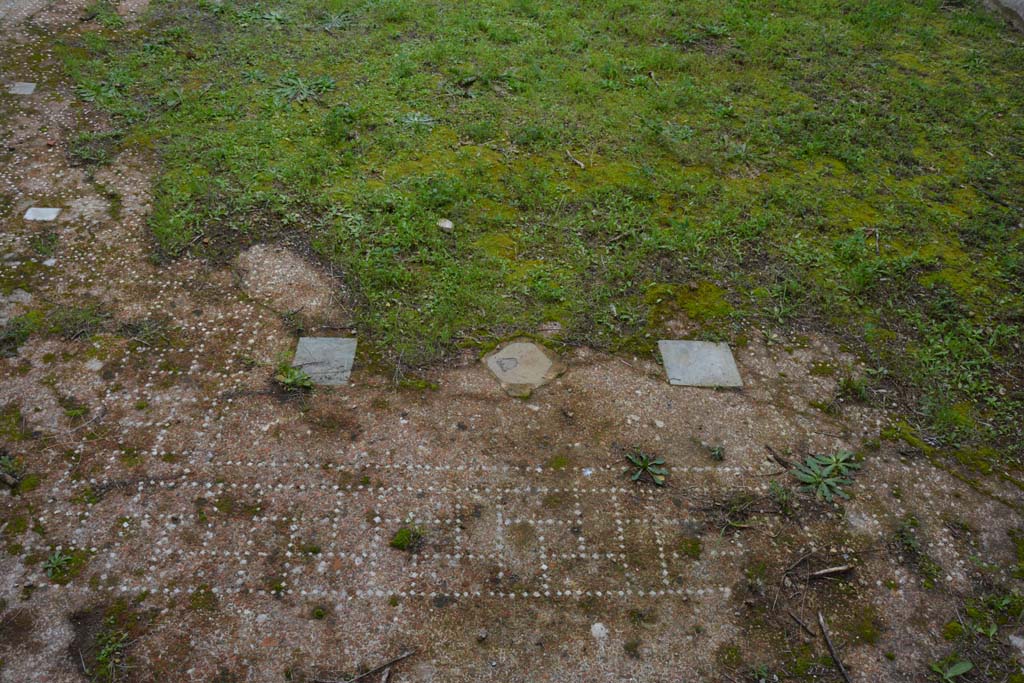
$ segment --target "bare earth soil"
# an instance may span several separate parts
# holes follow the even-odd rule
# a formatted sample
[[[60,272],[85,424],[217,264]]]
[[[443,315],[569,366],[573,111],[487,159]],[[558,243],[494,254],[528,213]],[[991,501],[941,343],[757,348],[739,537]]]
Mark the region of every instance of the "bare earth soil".
[[[735,355],[746,386],[738,392],[670,387],[655,363],[578,349],[563,356],[568,372],[524,401],[507,397],[474,353],[427,377],[432,388],[397,388],[392,377],[358,364],[350,386],[289,397],[273,387],[273,365],[295,347],[291,319],[300,309],[306,331],[344,334],[349,304],[329,273],[284,246],[261,246],[223,267],[185,259],[168,266],[152,265],[146,228],[151,160],[126,152],[92,176],[69,162],[69,143],[83,116],[45,46],[48,28],[78,22],[84,2],[0,2],[5,82],[37,81],[33,97],[0,96],[2,213],[3,311],[7,318],[41,306],[102,310],[86,334],[36,335],[0,366],[1,446],[25,468],[19,490],[0,493],[0,678],[4,681],[338,681],[414,650],[390,671],[390,681],[748,681],[759,666],[766,680],[841,680],[817,625],[819,611],[852,681],[930,681],[930,665],[951,655],[950,622],[971,628],[964,605],[1022,587],[1011,532],[1020,527],[1020,489],[994,478],[971,485],[945,472],[909,443],[879,438],[890,424],[884,394],[868,404],[836,403],[837,377],[821,367],[861,368],[835,341],[811,332],[778,338],[755,329]],[[832,506],[798,491],[785,463],[842,449],[864,454],[846,500]],[[1024,657],[1011,638],[1021,626],[1005,623],[988,650],[972,656],[974,670],[959,680],[1006,680],[1007,662]],[[665,489],[630,483],[624,455],[632,447],[663,456],[671,472]],[[28,206],[64,206],[55,224],[22,221]],[[416,531],[410,548],[391,547],[402,527]],[[56,245],[49,257],[32,251],[51,232]],[[47,567],[56,550],[70,561]],[[816,570],[849,567],[814,578]]]

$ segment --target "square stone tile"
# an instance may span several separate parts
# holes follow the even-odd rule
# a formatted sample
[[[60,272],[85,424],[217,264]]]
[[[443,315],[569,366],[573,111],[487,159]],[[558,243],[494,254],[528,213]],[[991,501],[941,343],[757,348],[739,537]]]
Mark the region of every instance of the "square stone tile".
[[[56,219],[61,212],[61,208],[52,208],[30,207],[24,215],[24,219],[30,221],[52,221]]]
[[[36,83],[20,82],[16,82],[9,86],[8,90],[9,94],[18,95],[29,95],[33,94],[36,88]]]
[[[293,365],[300,368],[307,373],[315,384],[330,386],[344,385],[348,382],[351,372],[358,341],[354,338],[312,337],[301,337],[298,342],[294,358]]]
[[[711,387],[741,387],[743,384],[731,350],[727,344],[684,340],[660,340],[659,347],[670,384],[684,386]]]

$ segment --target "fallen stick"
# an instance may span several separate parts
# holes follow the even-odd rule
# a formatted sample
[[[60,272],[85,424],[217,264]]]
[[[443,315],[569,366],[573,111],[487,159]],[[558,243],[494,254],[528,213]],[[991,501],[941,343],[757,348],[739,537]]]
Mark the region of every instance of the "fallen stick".
[[[410,650],[377,667],[346,681],[337,681],[326,679],[315,678],[313,683],[353,683],[383,670],[390,669],[391,666],[415,654],[416,650]]]
[[[845,573],[850,571],[854,568],[850,565],[842,565],[823,569],[812,573],[807,577],[810,579],[827,577],[832,575]]]
[[[796,568],[815,553],[812,550],[811,552],[806,553],[800,557],[793,563],[788,567],[787,567],[783,573],[784,575],[787,574]]]
[[[845,683],[852,683],[834,647],[829,634],[823,614],[818,611],[818,621],[830,655],[837,667]]]
[[[815,635],[805,623],[798,617],[792,612],[787,610],[787,614],[806,632],[809,636],[814,637]]]
[[[785,469],[792,469],[793,465],[786,459],[782,457],[769,445],[765,445],[766,450],[769,452],[771,460]]]
[[[71,434],[99,420],[102,420],[107,411],[105,406],[101,406],[94,417],[87,421],[69,430],[65,430],[65,434]]]

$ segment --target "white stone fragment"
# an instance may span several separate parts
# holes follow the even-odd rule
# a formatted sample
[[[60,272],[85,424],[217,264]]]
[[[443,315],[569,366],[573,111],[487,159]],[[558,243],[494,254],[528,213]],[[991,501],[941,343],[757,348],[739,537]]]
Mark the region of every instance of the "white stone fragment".
[[[61,208],[53,208],[31,207],[26,212],[23,219],[30,221],[52,221],[56,219],[61,212]]]
[[[8,93],[14,95],[32,95],[36,88],[36,84],[28,82],[15,82],[8,87]]]

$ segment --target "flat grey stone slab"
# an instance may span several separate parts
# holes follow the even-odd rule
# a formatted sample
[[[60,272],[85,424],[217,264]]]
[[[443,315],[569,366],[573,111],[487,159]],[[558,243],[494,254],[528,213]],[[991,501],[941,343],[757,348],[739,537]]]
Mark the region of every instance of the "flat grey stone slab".
[[[53,208],[31,207],[26,212],[23,219],[30,221],[53,221],[58,217],[62,210],[59,208]]]
[[[331,386],[343,385],[348,382],[351,372],[358,341],[354,338],[314,337],[301,337],[298,342],[294,358],[293,365],[300,368],[307,373],[315,384]]]
[[[997,9],[1001,10],[1006,17],[1021,30],[1024,30],[1024,0],[988,0],[990,4],[994,4]]]
[[[684,340],[660,340],[658,344],[669,381],[671,385],[706,387],[741,387],[743,384],[731,350],[727,344]]]
[[[9,94],[18,95],[32,95],[36,88],[36,83],[20,82],[16,82],[9,86],[8,90]]]
[[[527,398],[534,390],[555,378],[564,370],[564,366],[553,352],[537,344],[527,341],[513,341],[494,351],[485,358],[486,365],[499,381],[506,392],[513,396]]]

